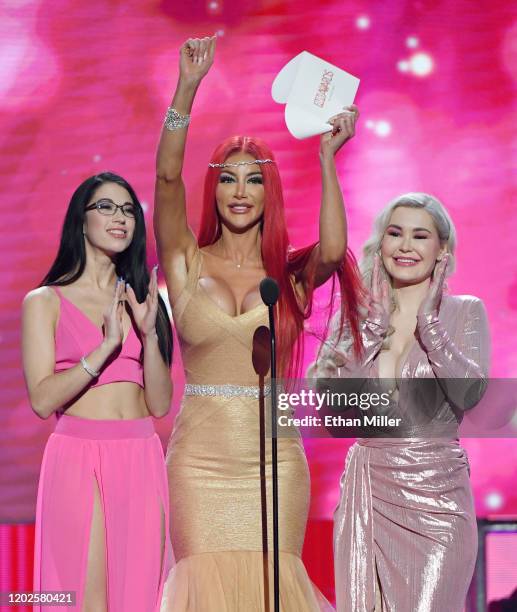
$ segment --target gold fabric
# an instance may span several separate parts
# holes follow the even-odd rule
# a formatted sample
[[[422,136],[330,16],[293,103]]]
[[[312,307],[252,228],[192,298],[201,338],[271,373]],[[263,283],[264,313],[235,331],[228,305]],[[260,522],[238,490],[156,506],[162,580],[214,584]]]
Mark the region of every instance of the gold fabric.
[[[197,396],[185,396],[170,440],[166,459],[170,488],[171,533],[176,562],[165,587],[162,610],[168,612],[259,612],[273,609],[271,443],[267,437],[264,452],[266,504],[264,504],[260,465],[260,427],[261,401],[251,397]],[[189,271],[186,288],[174,305],[174,319],[180,340],[187,383],[207,385],[259,385],[260,381],[253,365],[253,339],[258,327],[267,325],[267,308],[263,305],[234,318],[221,310],[198,284],[203,255],[198,249]],[[311,583],[301,560],[310,496],[309,471],[300,439],[279,439],[278,445],[280,573],[281,609],[285,612],[309,612],[332,609]]]

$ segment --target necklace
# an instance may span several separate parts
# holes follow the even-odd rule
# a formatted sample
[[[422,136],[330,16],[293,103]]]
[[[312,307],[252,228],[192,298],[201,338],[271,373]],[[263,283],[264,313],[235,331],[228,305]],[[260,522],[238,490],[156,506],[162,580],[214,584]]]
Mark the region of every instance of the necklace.
[[[232,264],[234,266],[239,270],[244,266],[245,261],[244,261],[241,263],[237,263],[230,258],[228,258],[229,260]],[[224,253],[223,252],[222,254],[217,256],[221,257],[223,260],[227,258],[225,258]],[[253,263],[257,263],[259,262],[255,262]]]

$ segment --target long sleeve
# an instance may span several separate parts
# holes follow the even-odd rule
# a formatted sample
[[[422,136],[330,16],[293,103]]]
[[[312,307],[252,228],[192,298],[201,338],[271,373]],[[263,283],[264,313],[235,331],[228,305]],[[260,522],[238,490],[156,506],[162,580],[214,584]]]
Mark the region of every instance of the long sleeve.
[[[330,327],[330,332],[327,338],[320,348],[317,360],[309,366],[306,377],[325,378],[367,378],[375,358],[382,346],[388,325],[387,317],[370,314],[361,324],[362,353],[359,357],[354,354],[350,331],[346,323],[343,329],[339,329],[340,314],[339,312],[333,317]]]
[[[362,322],[361,327],[362,350],[363,349],[361,362],[353,364],[353,360],[349,360],[349,367],[351,370],[359,368],[363,369],[372,365],[374,359],[379,352],[385,339],[389,323],[389,317],[382,315],[369,315],[367,319]]]
[[[469,296],[462,298],[463,305],[455,315],[459,318],[454,341],[438,313],[420,314],[417,318],[417,325],[419,336],[433,370],[449,400],[458,408],[463,410],[471,408],[477,404],[486,390],[489,367],[490,341],[487,317],[483,302],[477,298]]]
[[[309,365],[306,374],[306,378],[337,378],[341,377],[340,370],[347,356],[352,350],[352,339],[347,326],[346,321],[343,329],[340,328],[340,312],[338,311],[333,316],[329,326],[329,332],[327,337],[320,346],[315,361]]]

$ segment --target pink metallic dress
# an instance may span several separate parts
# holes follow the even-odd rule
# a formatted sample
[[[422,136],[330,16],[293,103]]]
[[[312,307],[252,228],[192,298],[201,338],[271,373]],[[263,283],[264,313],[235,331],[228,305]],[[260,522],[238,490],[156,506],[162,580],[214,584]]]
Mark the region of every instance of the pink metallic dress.
[[[489,333],[483,303],[474,296],[446,296],[442,299],[439,314],[419,316],[416,336],[399,373],[397,411],[402,418],[402,437],[360,437],[349,451],[341,481],[341,497],[334,516],[334,550],[337,612],[369,612],[376,610],[391,612],[462,612],[473,572],[477,551],[476,519],[469,477],[468,459],[457,438],[457,430],[464,411],[477,403],[484,392],[489,365]],[[362,327],[364,354],[360,363],[350,358],[349,341],[340,342],[334,349],[328,344],[322,351],[313,376],[364,378],[379,383],[378,362],[384,336],[383,327],[378,320],[366,320]],[[429,424],[443,430],[443,436],[430,434]]]

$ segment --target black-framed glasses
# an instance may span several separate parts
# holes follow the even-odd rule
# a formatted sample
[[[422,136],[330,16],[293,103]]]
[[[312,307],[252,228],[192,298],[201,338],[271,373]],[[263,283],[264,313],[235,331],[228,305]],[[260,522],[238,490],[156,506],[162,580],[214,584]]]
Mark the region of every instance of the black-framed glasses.
[[[111,199],[103,198],[85,207],[86,212],[87,211],[95,209],[101,214],[107,216],[111,216],[115,215],[118,209],[121,209],[123,215],[129,218],[135,218],[136,214],[136,208],[134,204],[128,202],[121,205],[115,204]]]

